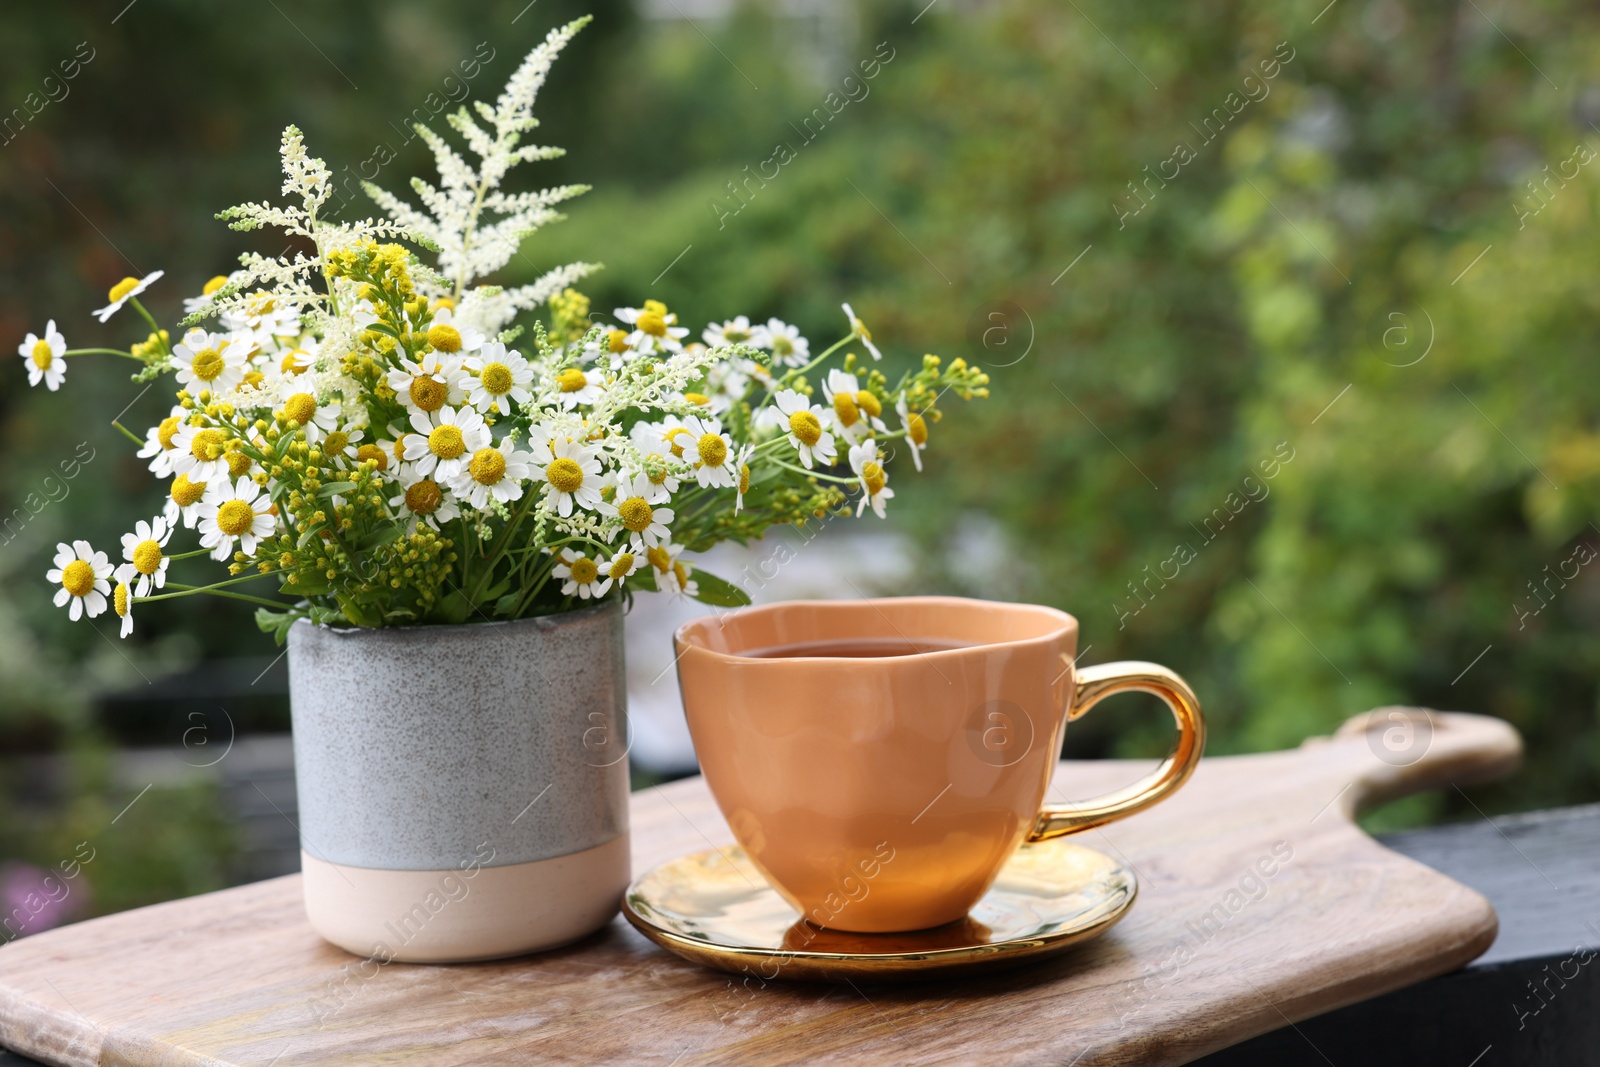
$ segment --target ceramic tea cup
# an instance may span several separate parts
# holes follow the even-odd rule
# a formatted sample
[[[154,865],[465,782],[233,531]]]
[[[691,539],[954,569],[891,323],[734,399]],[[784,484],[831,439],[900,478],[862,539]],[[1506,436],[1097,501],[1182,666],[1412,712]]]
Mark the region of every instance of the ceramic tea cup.
[[[946,597],[908,597],[835,602],[787,602],[697,619],[676,631],[677,667],[687,719],[705,779],[737,839],[774,888],[809,921],[824,928],[865,933],[922,929],[960,920],[979,901],[1018,845],[1088,829],[1136,813],[1168,797],[1189,778],[1203,750],[1204,726],[1197,698],[1179,675],[1159,665],[1134,661],[1075,668],[1078,625],[1074,617],[1053,608]],[[1066,724],[1110,694],[1133,690],[1155,694],[1169,705],[1179,728],[1174,750],[1153,772],[1127,788],[1067,807],[1044,805]]]

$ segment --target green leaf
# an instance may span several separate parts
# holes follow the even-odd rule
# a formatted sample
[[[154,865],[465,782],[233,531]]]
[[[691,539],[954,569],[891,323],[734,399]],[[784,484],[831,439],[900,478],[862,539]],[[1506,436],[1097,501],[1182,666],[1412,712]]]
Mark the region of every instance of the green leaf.
[[[628,588],[637,591],[657,592],[659,588],[655,571],[653,566],[647,565],[642,567],[634,574],[627,578],[626,583]]]
[[[748,593],[739,586],[694,567],[692,571],[692,580],[698,585],[694,599],[713,606],[728,607],[740,607],[750,605],[752,601]]]
[[[356,626],[372,628],[382,626],[382,617],[379,611],[360,603],[345,594],[338,594],[336,598],[345,617]]]
[[[292,613],[263,608],[256,609],[255,621],[259,629],[264,633],[272,634],[277,645],[281,647],[285,644],[289,630],[296,618]]]
[[[404,534],[404,527],[399,523],[387,523],[362,539],[355,545],[358,551],[370,551],[399,539]]]
[[[464,593],[458,589],[453,591],[440,601],[438,611],[442,618],[450,624],[459,624],[465,622],[473,611],[473,606]]]
[[[521,591],[504,594],[495,602],[493,612],[496,616],[507,616],[515,610],[523,595]]]
[[[319,491],[317,495],[322,498],[330,498],[335,495],[348,493],[356,488],[355,482],[342,481],[325,484]]]

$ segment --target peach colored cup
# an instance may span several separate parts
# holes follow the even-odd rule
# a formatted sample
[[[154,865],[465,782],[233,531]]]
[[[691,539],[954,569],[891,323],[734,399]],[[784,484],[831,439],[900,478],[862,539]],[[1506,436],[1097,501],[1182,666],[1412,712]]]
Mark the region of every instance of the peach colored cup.
[[[698,619],[676,631],[677,666],[688,722],[706,781],[740,844],[779,894],[816,925],[855,933],[918,930],[959,920],[979,901],[1018,845],[1090,828],[1135,813],[1169,796],[1191,775],[1204,746],[1200,705],[1184,680],[1162,666],[1132,661],[1075,669],[1078,622],[1065,612],[1046,607],[944,597],[911,597],[839,602],[788,602]],[[1180,730],[1173,752],[1153,773],[1121,791],[1064,808],[1043,806],[1066,724],[1109,694],[1131,689],[1156,694],[1170,706]],[[762,658],[740,654],[794,643],[856,639],[962,642],[970,646],[903,656]]]

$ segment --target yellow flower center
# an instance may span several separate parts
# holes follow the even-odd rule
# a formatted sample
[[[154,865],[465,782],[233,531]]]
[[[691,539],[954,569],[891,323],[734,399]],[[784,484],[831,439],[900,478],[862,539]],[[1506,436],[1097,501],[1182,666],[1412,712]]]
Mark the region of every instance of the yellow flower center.
[[[407,434],[402,436],[393,443],[393,451],[397,465],[404,462],[405,443],[407,437],[418,436],[414,434]]]
[[[624,527],[633,532],[643,532],[652,524],[653,510],[647,501],[640,497],[630,497],[618,506],[618,512],[623,522]]]
[[[280,364],[282,370],[286,373],[293,375],[301,375],[307,368],[300,358],[309,355],[304,350],[296,348],[286,353]]]
[[[388,466],[388,458],[386,453],[378,446],[370,443],[359,445],[356,455],[357,461],[362,463],[373,462],[378,470],[385,470]]]
[[[609,567],[608,576],[614,579],[622,579],[630,573],[634,565],[635,558],[633,554],[625,552],[615,557]]]
[[[209,296],[215,293],[227,284],[228,279],[224,276],[219,275],[213,277],[204,284],[202,291],[203,295]]]
[[[163,554],[159,543],[152,539],[147,539],[138,543],[135,547],[132,554],[132,562],[139,573],[146,575],[154,574],[158,569],[163,558]]]
[[[205,462],[213,461],[221,457],[225,449],[225,439],[220,431],[213,429],[203,429],[194,434],[191,440],[191,452],[195,459]]]
[[[647,334],[658,337],[666,335],[667,327],[664,315],[654,311],[642,311],[636,319],[635,324],[639,330]]]
[[[702,463],[707,466],[720,467],[727,458],[727,443],[719,434],[705,433],[698,439],[698,452]]]
[[[665,548],[658,546],[646,549],[646,557],[652,567],[664,574],[671,569],[672,561],[670,554]]]
[[[297,393],[289,397],[284,406],[284,413],[287,418],[295,422],[302,424],[309,422],[316,413],[317,405],[315,398],[311,395],[306,393]]]
[[[912,442],[919,447],[925,444],[928,439],[928,429],[924,417],[918,413],[911,413],[907,421],[908,425],[908,435]]]
[[[186,474],[180,474],[175,478],[170,491],[171,498],[180,508],[190,506],[201,500],[207,484],[203,482],[192,482]]]
[[[689,573],[685,565],[680,562],[674,562],[672,566],[673,571],[680,589],[686,588],[689,578]]]
[[[249,313],[258,316],[270,314],[275,309],[275,300],[271,294],[256,294],[251,297],[247,304]]]
[[[548,481],[558,492],[573,493],[583,484],[584,473],[580,464],[569,458],[557,458],[547,466],[545,473]]]
[[[872,340],[872,335],[860,318],[854,318],[853,321],[854,332],[864,340]]]
[[[872,418],[880,417],[882,413],[882,403],[874,394],[866,390],[861,390],[855,394],[855,402],[858,408]]]
[[[113,606],[116,614],[120,617],[126,617],[130,608],[130,590],[128,584],[124,582],[116,585],[113,595]]]
[[[265,377],[261,372],[254,370],[250,370],[245,375],[243,379],[243,384],[252,388],[257,388],[265,381]]]
[[[85,597],[94,588],[95,578],[92,566],[86,561],[76,558],[62,569],[61,585],[74,597]]]
[[[794,353],[795,347],[791,339],[784,335],[774,335],[772,342],[773,351],[777,356],[786,357]]]
[[[790,430],[801,443],[809,447],[817,444],[820,440],[822,433],[822,426],[817,416],[811,410],[802,410],[794,413],[790,418]]]
[[[862,481],[869,494],[874,496],[881,492],[886,483],[886,475],[881,465],[876,462],[867,462],[862,468]]]
[[[849,393],[841,392],[834,395],[832,403],[837,417],[842,426],[848,427],[853,426],[859,419],[859,411],[853,398]]]
[[[578,557],[569,564],[571,579],[580,584],[587,584],[596,580],[599,572],[598,567],[594,561],[584,557]]]
[[[511,369],[503,363],[494,362],[486,365],[480,374],[480,380],[483,386],[489,393],[499,396],[510,392],[513,386],[513,378]]]
[[[570,368],[561,372],[557,378],[562,392],[574,392],[584,389],[588,384],[587,378],[579,368]]]
[[[439,352],[453,353],[459,351],[462,346],[462,338],[460,332],[454,327],[443,323],[434,325],[428,330],[427,337],[428,343]]]
[[[692,438],[692,434],[686,429],[681,427],[670,428],[664,436],[664,439],[669,446],[670,450],[675,457],[682,458],[683,452],[683,445],[676,440],[680,435]]]
[[[738,492],[742,495],[748,492],[750,484],[750,470],[747,465],[741,464],[739,481],[738,486]]]
[[[457,305],[455,299],[448,297],[440,297],[435,299],[432,305],[434,309],[448,309],[453,311]]]
[[[750,331],[736,328],[731,329],[724,329],[723,334],[724,339],[730,343],[742,343],[748,341],[752,336]]]
[[[125,277],[110,289],[108,295],[110,303],[115,303],[121,300],[133,291],[138,286],[138,279],[131,277]]]
[[[328,434],[323,442],[322,449],[325,454],[343,454],[349,447],[349,434],[343,431],[333,431]]]
[[[405,493],[405,504],[410,511],[419,514],[432,514],[443,502],[443,493],[437,483],[430,479],[423,479],[408,488]]]
[[[169,416],[160,423],[157,432],[157,439],[163,450],[169,450],[174,447],[173,440],[181,421],[181,416]]]
[[[194,354],[191,363],[191,368],[194,376],[202,381],[209,382],[213,381],[221,375],[225,368],[225,362],[222,356],[216,349],[206,348]]]
[[[448,387],[431,376],[417,376],[412,380],[409,390],[411,400],[418,409],[428,412],[439,410],[445,404],[448,394]]]
[[[49,369],[54,359],[54,353],[47,340],[39,340],[33,346],[31,352],[31,361],[39,370],[44,371]]]
[[[609,331],[607,344],[609,352],[613,354],[620,354],[627,351],[627,332],[614,328]]]
[[[704,406],[710,404],[710,398],[703,394],[695,392],[685,392],[684,399],[689,402],[696,405]]]
[[[473,456],[469,466],[471,477],[481,485],[494,485],[504,477],[506,470],[505,456],[496,448],[484,448],[477,451]]]
[[[238,537],[249,531],[254,523],[256,513],[250,503],[240,500],[229,500],[219,507],[216,520],[219,529],[227,536]]]
[[[228,465],[230,477],[236,479],[249,473],[254,463],[249,456],[239,451],[230,451],[225,453],[224,457]]]
[[[451,425],[443,425],[432,430],[428,437],[428,445],[433,454],[441,459],[452,460],[462,455],[465,450],[464,438],[458,427]]]

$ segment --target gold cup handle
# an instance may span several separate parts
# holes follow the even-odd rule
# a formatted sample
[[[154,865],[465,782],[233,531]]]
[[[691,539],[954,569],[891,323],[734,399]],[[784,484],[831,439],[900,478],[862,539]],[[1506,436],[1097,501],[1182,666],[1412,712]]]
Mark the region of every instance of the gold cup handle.
[[[1151,773],[1125,788],[1083,802],[1042,810],[1027,840],[1040,841],[1104,825],[1152,806],[1176,791],[1192,774],[1204,749],[1205,729],[1200,705],[1192,689],[1178,674],[1156,663],[1125,661],[1087,667],[1078,671],[1069,720],[1078,718],[1103,699],[1114,694],[1129,691],[1147,692],[1161,698],[1172,711],[1179,733],[1171,754]]]

